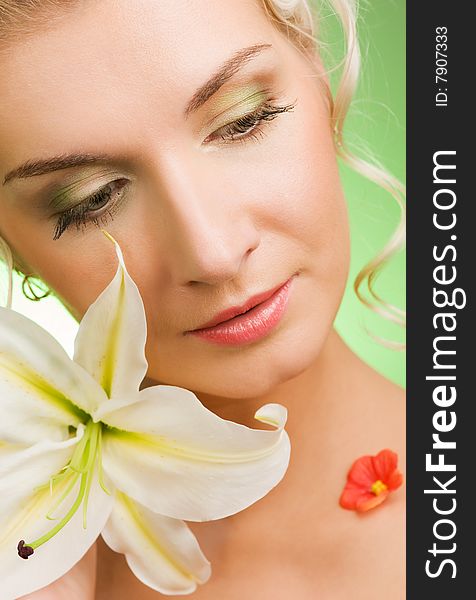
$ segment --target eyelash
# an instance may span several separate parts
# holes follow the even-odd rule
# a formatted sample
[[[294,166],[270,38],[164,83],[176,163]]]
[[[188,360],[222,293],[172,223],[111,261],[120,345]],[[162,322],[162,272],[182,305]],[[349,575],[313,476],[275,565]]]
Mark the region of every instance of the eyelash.
[[[116,184],[121,184],[119,192],[129,184],[129,179],[122,178],[109,183],[87,198],[83,202],[60,213],[55,228],[53,240],[59,239],[64,231],[74,225],[78,231],[81,226],[85,227],[88,223],[93,223],[99,227],[101,222],[105,227],[110,217],[111,219],[121,204],[120,200],[110,203],[113,194],[111,190]],[[297,101],[287,105],[279,106],[272,104],[272,100],[267,100],[257,109],[224,126],[220,127],[217,131],[224,131],[218,138],[226,144],[238,141],[244,143],[250,140],[259,141],[258,136],[264,137],[265,133],[258,125],[272,120],[280,114],[293,110]],[[107,200],[106,210],[98,216],[91,216],[89,209],[91,204],[98,201]],[[216,132],[210,135],[216,136]],[[205,141],[211,137],[209,135]]]
[[[88,214],[91,206],[94,202],[106,200],[110,200],[114,194],[110,189],[119,184],[120,186],[119,194],[122,190],[129,183],[128,179],[122,178],[109,183],[87,198],[83,202],[60,213],[55,228],[53,240],[59,239],[64,231],[74,224],[77,230],[91,222],[100,227],[100,221],[104,225],[108,222],[108,218],[113,216],[120,206],[121,202],[118,200],[109,204],[104,212],[99,215],[95,216]]]
[[[225,130],[225,135],[217,136],[227,143],[236,140],[244,142],[251,138],[258,142],[257,132],[262,138],[265,134],[264,131],[258,128],[261,123],[272,120],[282,113],[290,111],[294,109],[296,102],[283,106],[275,106],[269,99],[256,110],[243,116],[227,125],[221,127],[216,131]],[[237,134],[243,134],[236,137]],[[206,139],[209,139],[209,135]]]

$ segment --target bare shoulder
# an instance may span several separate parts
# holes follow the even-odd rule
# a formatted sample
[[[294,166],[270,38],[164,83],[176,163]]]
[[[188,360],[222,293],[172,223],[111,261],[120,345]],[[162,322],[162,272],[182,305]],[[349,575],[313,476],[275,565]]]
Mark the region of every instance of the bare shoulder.
[[[372,429],[377,435],[379,431],[389,439],[388,443],[395,443],[403,457],[405,450],[406,404],[406,390],[375,370],[356,356],[355,362],[357,374],[355,384],[358,390],[359,400],[364,408],[363,413],[369,420],[369,425],[373,424]]]
[[[405,561],[406,539],[406,391],[365,363],[358,357],[356,361],[355,401],[359,406],[355,419],[355,427],[352,439],[348,440],[343,464],[350,465],[354,458],[366,454],[375,454],[386,447],[395,451],[398,457],[398,469],[404,474],[403,485],[390,495],[383,504],[365,513],[342,512],[335,523],[336,537],[336,554],[346,559],[339,566],[340,572],[338,588],[329,592],[327,597],[338,600],[347,596],[357,600],[373,600],[379,597],[379,591],[385,590],[385,597],[389,600],[403,600],[405,596],[406,565]]]

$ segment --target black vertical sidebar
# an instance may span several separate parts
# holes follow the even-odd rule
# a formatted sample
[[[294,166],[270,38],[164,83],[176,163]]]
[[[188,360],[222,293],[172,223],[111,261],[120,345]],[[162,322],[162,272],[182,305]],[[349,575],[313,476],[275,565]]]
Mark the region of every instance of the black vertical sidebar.
[[[407,368],[407,599],[462,599],[476,597],[473,584],[476,577],[476,334],[474,303],[476,271],[476,191],[470,179],[476,176],[475,101],[475,52],[471,42],[476,41],[476,30],[464,4],[435,0],[429,3],[413,2],[407,4],[407,232],[408,236],[407,269],[408,342]]]

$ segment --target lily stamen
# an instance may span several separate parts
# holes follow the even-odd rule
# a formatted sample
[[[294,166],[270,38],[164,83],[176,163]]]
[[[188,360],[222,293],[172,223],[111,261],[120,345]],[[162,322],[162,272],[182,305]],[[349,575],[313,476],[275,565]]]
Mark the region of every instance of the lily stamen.
[[[57,520],[58,517],[54,517],[50,516],[64,501],[71,491],[76,483],[78,478],[79,478],[79,474],[75,474],[60,497],[58,499],[51,507],[45,517],[50,520]]]
[[[94,466],[97,456],[98,441],[101,436],[101,423],[94,423],[89,443],[88,459],[86,466],[86,478],[85,495],[83,505],[83,528],[87,529],[87,510],[88,502],[93,476]]]
[[[52,520],[50,514],[60,506],[71,491],[80,476],[81,478],[80,487],[74,503],[66,514],[51,530],[33,542],[26,543],[21,539],[17,547],[19,556],[26,559],[33,553],[35,549],[49,540],[67,524],[76,512],[83,500],[83,529],[87,528],[86,519],[88,498],[91,487],[101,432],[101,422],[95,423],[91,420],[87,424],[83,436],[77,445],[66,470],[62,474],[57,474],[56,478],[62,480],[67,476],[73,476],[64,491],[47,513],[46,518]]]
[[[81,483],[79,492],[77,498],[68,512],[58,524],[47,533],[36,540],[28,544],[20,545],[23,540],[18,544],[18,553],[23,558],[28,558],[29,554],[33,554],[33,550],[49,540],[65,526],[75,513],[83,499],[86,486],[86,475],[82,474],[81,477]],[[22,553],[26,547],[32,550],[26,556]]]
[[[98,446],[97,450],[98,462],[98,477],[99,483],[101,487],[106,494],[111,495],[111,492],[107,488],[104,482],[104,475],[102,463],[102,435],[98,435]]]

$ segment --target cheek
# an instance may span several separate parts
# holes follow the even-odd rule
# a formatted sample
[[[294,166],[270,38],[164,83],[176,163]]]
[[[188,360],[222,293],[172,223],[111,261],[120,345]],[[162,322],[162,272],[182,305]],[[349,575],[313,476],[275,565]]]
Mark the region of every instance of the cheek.
[[[103,252],[104,246],[98,232],[96,244],[83,244],[82,251],[78,252],[77,246],[65,241],[53,241],[53,228],[40,227],[34,218],[19,218],[16,210],[9,214],[4,211],[5,220],[8,224],[8,235],[4,234],[3,219],[0,225],[0,233],[20,259],[16,262],[23,272],[36,274],[53,290],[55,294],[68,308],[78,320],[111,280],[117,267],[114,255]]]
[[[342,300],[349,272],[350,254],[350,237],[347,207],[341,183],[327,109],[316,93],[300,91],[300,109],[289,124],[287,134],[277,146],[274,163],[268,174],[261,175],[268,180],[263,188],[267,190],[270,208],[268,214],[282,241],[283,254],[288,265],[291,258],[294,262],[293,267],[302,269],[300,280],[300,294],[296,295],[294,307],[294,340],[299,340],[296,349],[296,364],[286,364],[291,369],[297,371],[305,365],[311,356],[317,356],[332,325]]]
[[[332,284],[328,291],[339,294],[345,285],[349,264],[350,242],[347,208],[340,179],[327,108],[316,90],[307,88],[296,90],[299,101],[293,114],[280,116],[282,120],[263,147],[266,151],[261,150],[258,166],[251,176],[240,182],[240,192],[249,197],[255,222],[265,235],[273,237],[271,244],[288,266],[292,255],[302,263],[292,266],[304,268],[314,274],[321,282],[323,287]]]

